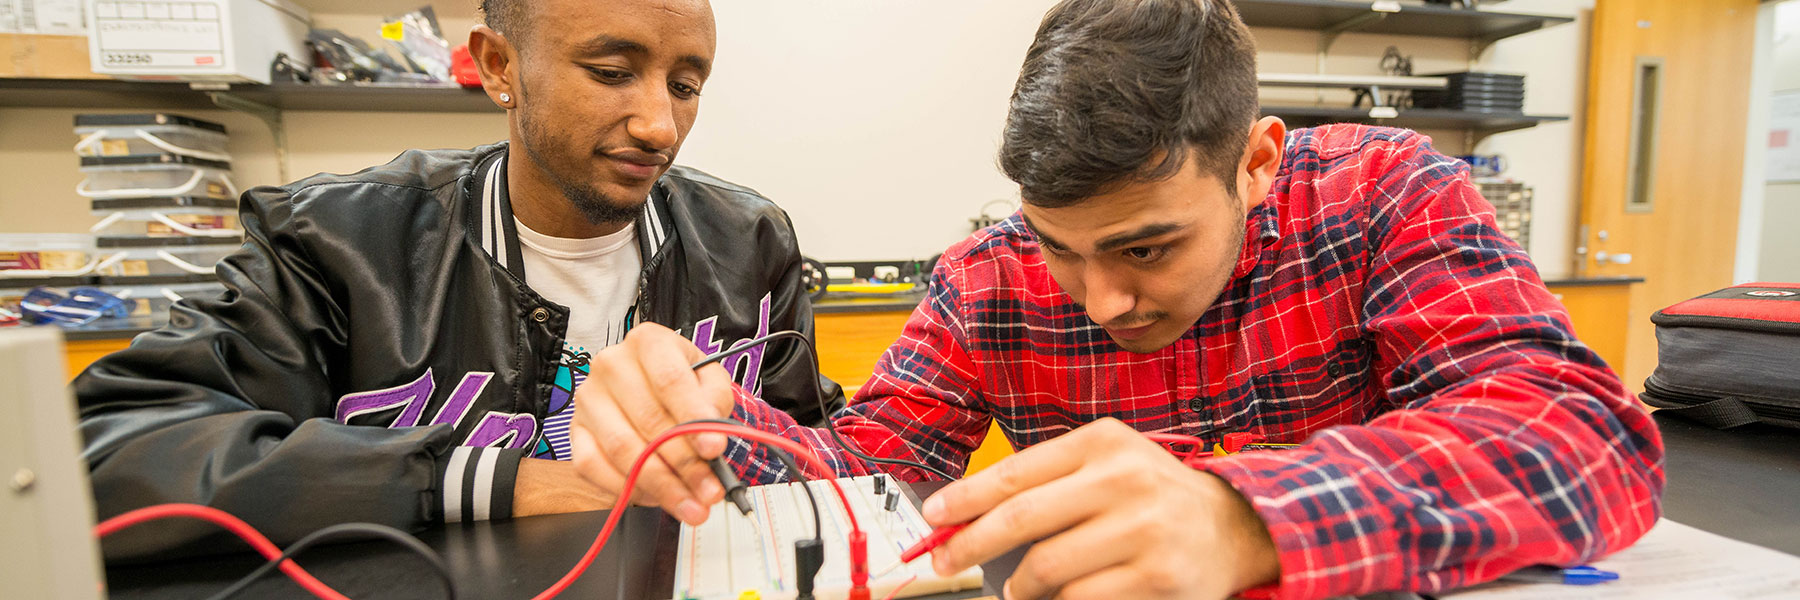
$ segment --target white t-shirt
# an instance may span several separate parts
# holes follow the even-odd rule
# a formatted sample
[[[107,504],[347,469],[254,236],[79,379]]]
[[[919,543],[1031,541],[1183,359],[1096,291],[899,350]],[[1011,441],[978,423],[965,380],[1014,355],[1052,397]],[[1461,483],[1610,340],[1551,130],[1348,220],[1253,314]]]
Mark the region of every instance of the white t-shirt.
[[[515,219],[527,284],[538,294],[555,303],[568,307],[571,311],[561,365],[540,441],[530,454],[539,458],[569,459],[568,429],[575,410],[572,393],[587,377],[590,356],[622,340],[633,322],[642,262],[634,224],[610,235],[588,239],[557,238],[538,233]]]

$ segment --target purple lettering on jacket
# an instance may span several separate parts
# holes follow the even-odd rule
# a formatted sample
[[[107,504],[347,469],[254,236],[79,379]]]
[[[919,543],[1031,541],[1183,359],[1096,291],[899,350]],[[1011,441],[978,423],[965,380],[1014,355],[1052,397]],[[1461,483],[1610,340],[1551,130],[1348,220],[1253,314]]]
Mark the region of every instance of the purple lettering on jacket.
[[[347,394],[338,401],[334,414],[337,421],[345,423],[358,416],[385,411],[404,406],[403,410],[388,426],[392,428],[418,427],[435,389],[433,370],[428,367],[424,374],[411,382],[385,389]],[[450,394],[446,402],[429,424],[434,425],[442,424],[459,425],[495,374],[490,372],[470,372],[465,374]]]
[[[385,389],[347,394],[338,401],[335,412],[335,420],[344,423],[357,416],[388,410],[404,404],[405,408],[390,426],[396,428],[416,426],[434,389],[433,372],[429,367],[420,377],[411,382]]]
[[[397,428],[418,426],[435,389],[433,370],[428,368],[423,374],[413,381],[390,388],[347,394],[340,398],[334,412],[337,421],[347,423],[354,417],[405,407],[388,427]],[[465,446],[486,447],[526,448],[537,439],[539,424],[535,415],[487,411],[464,442]],[[429,424],[460,426],[494,376],[493,372],[469,372],[464,375]],[[721,361],[722,365],[745,390],[757,395],[761,392],[761,371],[767,346],[745,348],[750,339],[742,339],[731,344],[732,354]],[[697,347],[707,354],[717,353],[726,346],[723,340],[714,338],[718,335],[718,315],[696,322],[693,340]],[[759,305],[758,324],[753,338],[769,335],[771,325],[772,294],[765,294]]]
[[[721,364],[738,384],[753,395],[760,395],[760,375],[766,344],[740,352],[736,351],[751,340],[743,339],[732,344],[733,354],[722,360]],[[696,322],[693,338],[696,347],[706,354],[716,353],[726,346],[722,340],[716,339],[718,315]],[[772,299],[772,293],[764,296],[760,301],[758,326],[754,338],[765,336],[769,334]]]
[[[718,316],[713,316],[698,322],[695,327],[695,332],[693,339],[696,346],[704,353],[709,355],[718,352],[722,346],[722,342],[713,339]]]
[[[537,419],[531,414],[512,414],[489,411],[462,445],[464,446],[483,447],[523,448],[535,440],[537,432]]]
[[[764,344],[738,353],[724,359],[721,364],[739,383],[750,394],[760,396],[760,375],[764,355],[768,345]],[[770,326],[771,295],[765,295],[760,303],[758,328],[753,338],[758,338],[768,335]],[[741,348],[751,340],[741,340],[731,345],[734,350]]]
[[[469,372],[452,392],[448,400],[432,421],[432,425],[443,424],[457,425],[461,422],[478,396],[492,378],[494,373],[484,372]]]

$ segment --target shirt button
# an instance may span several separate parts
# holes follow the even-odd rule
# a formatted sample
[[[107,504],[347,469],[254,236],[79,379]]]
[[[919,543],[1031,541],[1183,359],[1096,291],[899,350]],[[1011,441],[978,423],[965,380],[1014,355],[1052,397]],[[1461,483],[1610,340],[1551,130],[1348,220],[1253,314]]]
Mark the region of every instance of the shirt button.
[[[1204,397],[1196,397],[1188,400],[1188,408],[1192,411],[1197,413],[1206,411],[1206,403]]]
[[[531,314],[531,318],[536,322],[541,323],[545,322],[549,319],[550,313],[546,308],[538,307]]]
[[[1333,377],[1341,377],[1345,374],[1345,369],[1341,363],[1329,363],[1327,370],[1328,374]]]

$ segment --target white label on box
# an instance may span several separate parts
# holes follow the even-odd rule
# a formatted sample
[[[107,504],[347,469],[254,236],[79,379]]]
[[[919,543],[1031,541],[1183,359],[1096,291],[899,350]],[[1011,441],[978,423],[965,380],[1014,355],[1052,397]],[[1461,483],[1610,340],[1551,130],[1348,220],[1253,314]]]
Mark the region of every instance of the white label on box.
[[[181,3],[191,9],[191,18],[180,18],[167,2],[117,2],[119,17],[109,19],[105,10],[96,10],[96,36],[99,54],[94,57],[96,63],[108,69],[151,69],[173,67],[188,69],[225,69],[223,29],[216,5]],[[211,19],[202,17],[210,11]]]
[[[17,33],[85,36],[87,32],[83,0],[0,0],[0,33]]]

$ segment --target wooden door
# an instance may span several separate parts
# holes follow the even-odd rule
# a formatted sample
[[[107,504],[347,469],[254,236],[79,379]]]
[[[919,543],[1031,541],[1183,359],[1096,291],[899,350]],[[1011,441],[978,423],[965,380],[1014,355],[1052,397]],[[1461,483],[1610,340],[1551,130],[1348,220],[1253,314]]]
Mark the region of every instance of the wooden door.
[[[1647,280],[1631,289],[1625,363],[1612,365],[1637,392],[1656,364],[1654,331],[1648,316],[1661,307],[1729,285],[1732,280],[1745,143],[1746,114],[1757,13],[1757,0],[1597,0],[1590,52],[1584,191],[1575,272],[1585,277],[1636,276]]]

